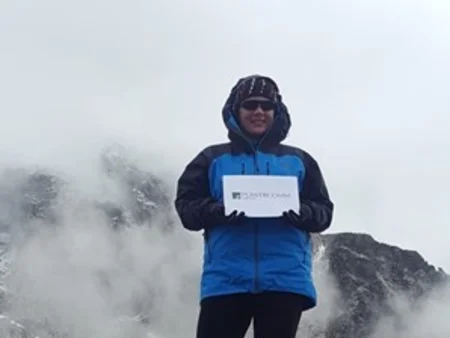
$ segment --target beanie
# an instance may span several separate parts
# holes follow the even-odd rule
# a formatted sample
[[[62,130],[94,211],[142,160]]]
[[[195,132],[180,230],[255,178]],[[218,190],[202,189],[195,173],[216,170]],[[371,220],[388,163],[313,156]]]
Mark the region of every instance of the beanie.
[[[276,103],[278,96],[278,87],[276,83],[270,78],[258,75],[254,75],[244,79],[237,89],[236,97],[234,106],[236,107],[243,101],[248,98],[257,96],[266,98]]]

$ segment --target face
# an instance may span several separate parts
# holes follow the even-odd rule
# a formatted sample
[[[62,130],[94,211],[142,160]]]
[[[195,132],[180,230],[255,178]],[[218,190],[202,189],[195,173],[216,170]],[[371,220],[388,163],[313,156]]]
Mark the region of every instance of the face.
[[[239,113],[239,117],[241,126],[245,129],[248,134],[252,136],[260,136],[266,132],[270,127],[273,122],[274,112],[274,104],[269,99],[262,97],[252,97],[243,101],[240,106]]]

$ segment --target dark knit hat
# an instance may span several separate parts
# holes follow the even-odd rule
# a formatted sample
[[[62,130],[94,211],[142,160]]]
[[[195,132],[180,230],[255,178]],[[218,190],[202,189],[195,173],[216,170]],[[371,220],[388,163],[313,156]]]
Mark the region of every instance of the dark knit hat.
[[[236,95],[235,106],[236,107],[243,101],[247,98],[257,96],[264,97],[274,102],[276,102],[278,98],[278,87],[276,83],[270,78],[258,75],[254,75],[246,78],[239,84]]]

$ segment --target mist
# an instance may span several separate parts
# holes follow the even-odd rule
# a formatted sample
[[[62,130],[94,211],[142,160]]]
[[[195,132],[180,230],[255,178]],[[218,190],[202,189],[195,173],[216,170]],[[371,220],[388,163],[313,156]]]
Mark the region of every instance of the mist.
[[[14,295],[9,316],[29,328],[39,337],[52,337],[51,332],[57,332],[71,337],[97,337],[101,338],[128,337],[153,337],[181,337],[187,332],[194,332],[195,326],[198,271],[196,248],[189,247],[187,239],[176,235],[165,237],[154,228],[132,228],[116,233],[97,217],[86,217],[85,211],[81,220],[71,215],[64,224],[59,224],[58,229],[41,230],[16,250],[11,273],[7,280],[10,292]],[[145,321],[149,321],[150,331]]]
[[[319,161],[337,209],[330,232],[351,231],[368,232],[378,240],[420,252],[429,262],[450,271],[449,235],[450,161],[447,150],[450,145],[448,89],[450,85],[450,8],[445,0],[308,2],[282,1],[267,3],[252,1],[205,2],[199,1],[81,1],[70,3],[47,0],[0,3],[0,128],[0,172],[6,169],[47,170],[70,183],[61,205],[62,221],[56,229],[45,224],[28,224],[34,235],[15,238],[14,264],[7,283],[12,292],[23,295],[13,303],[11,316],[39,321],[49,316],[54,326],[68,331],[69,337],[139,337],[145,329],[129,316],[142,298],[156,300],[141,311],[150,315],[154,337],[173,338],[194,334],[202,253],[201,235],[184,231],[180,224],[172,234],[162,234],[159,224],[113,232],[102,216],[88,206],[91,199],[124,200],[122,192],[103,176],[98,159],[103,148],[120,143],[134,163],[164,179],[173,197],[176,178],[189,160],[207,144],[224,141],[226,134],[219,111],[236,79],[252,73],[268,74],[278,81],[294,122],[287,142],[308,149]],[[319,266],[316,273],[321,304],[306,316],[306,324],[332,319],[338,293],[330,276]],[[435,308],[448,315],[450,310],[438,300],[426,304],[423,312],[405,317],[413,333],[432,327],[447,333],[450,329],[441,316],[425,315]]]
[[[390,302],[392,307],[396,312],[397,316],[386,316],[381,319],[377,325],[371,338],[382,337],[417,338],[426,337],[447,337],[450,333],[450,326],[448,322],[448,316],[450,312],[450,305],[448,301],[450,294],[450,288],[447,287],[443,288],[439,288],[423,301],[418,302],[415,306],[411,306],[405,295],[396,295]]]

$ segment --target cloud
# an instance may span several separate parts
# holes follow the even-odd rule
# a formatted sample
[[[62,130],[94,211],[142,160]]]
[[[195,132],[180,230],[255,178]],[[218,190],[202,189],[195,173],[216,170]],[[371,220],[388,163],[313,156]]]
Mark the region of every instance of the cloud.
[[[7,315],[40,337],[48,337],[52,331],[67,333],[69,337],[141,337],[149,331],[161,337],[177,337],[195,329],[198,281],[200,266],[198,243],[185,232],[177,231],[170,235],[162,231],[163,223],[154,222],[151,227],[132,227],[114,231],[98,211],[91,208],[83,196],[74,197],[71,191],[71,199],[64,202],[62,221],[54,225],[39,220],[28,224],[26,232],[20,232],[16,229],[12,244],[13,249],[11,270],[5,281],[10,294]],[[140,322],[139,317],[151,323]],[[173,318],[177,318],[177,324],[173,324]]]
[[[450,325],[447,319],[450,312],[450,306],[446,300],[450,298],[450,288],[447,286],[434,290],[431,295],[413,306],[403,295],[396,295],[391,302],[392,307],[396,312],[396,316],[387,316],[381,319],[376,328],[373,337],[388,337],[411,338],[418,338],[426,336],[431,337],[444,337],[450,335]]]

